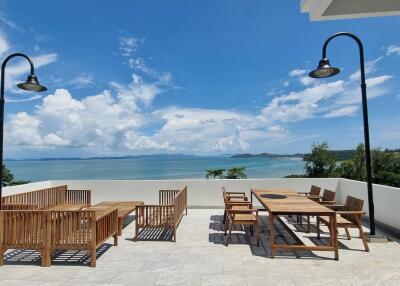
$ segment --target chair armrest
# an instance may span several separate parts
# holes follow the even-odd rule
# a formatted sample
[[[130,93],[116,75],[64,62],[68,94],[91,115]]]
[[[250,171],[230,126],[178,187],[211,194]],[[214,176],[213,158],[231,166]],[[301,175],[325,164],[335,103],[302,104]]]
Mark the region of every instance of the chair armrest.
[[[330,204],[325,204],[327,205],[323,205],[325,206],[332,209],[333,210],[339,210],[343,209],[344,205]]]
[[[352,215],[350,214],[357,215],[362,215],[366,213],[362,211],[338,211],[335,213],[342,215]]]
[[[310,194],[308,193],[310,192],[297,192],[297,194],[306,195]]]
[[[231,195],[241,195],[245,196],[247,194],[244,192],[226,192],[226,194]]]
[[[325,205],[325,204],[328,205],[335,205],[336,203],[336,201],[321,201],[318,203]]]
[[[253,205],[249,202],[229,202],[225,203],[227,204],[229,210],[229,207],[236,206],[249,206],[250,209],[252,206]]]
[[[247,209],[228,209],[228,212],[235,214],[236,213],[250,213],[257,212],[258,214],[258,210],[256,209],[251,208]]]
[[[226,197],[226,199],[228,202],[232,200],[239,201],[237,200],[242,200],[243,202],[247,202],[248,200],[248,198],[247,197],[239,196],[230,196]]]

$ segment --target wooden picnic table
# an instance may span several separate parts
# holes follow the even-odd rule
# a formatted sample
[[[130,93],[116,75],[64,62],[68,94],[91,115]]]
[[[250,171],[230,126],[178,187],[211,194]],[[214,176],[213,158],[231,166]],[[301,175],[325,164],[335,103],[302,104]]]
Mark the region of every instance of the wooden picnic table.
[[[110,209],[118,209],[118,236],[122,236],[122,230],[123,220],[131,213],[136,210],[136,207],[140,205],[144,205],[144,201],[105,201],[107,202],[102,202],[92,206],[84,210],[96,211],[96,214],[101,216],[105,213],[109,212]]]
[[[269,214],[271,253],[272,258],[274,258],[276,250],[299,250],[322,251],[334,251],[335,255],[335,260],[338,260],[338,244],[336,218],[336,212],[308,198],[288,189],[251,189],[251,203],[253,200],[253,194]],[[298,243],[296,244],[275,244],[275,235],[274,220],[278,218],[282,215],[294,215],[329,216],[329,223],[330,245],[316,246],[318,245],[306,245],[295,235],[293,231],[288,228],[286,228],[291,235],[295,238]]]

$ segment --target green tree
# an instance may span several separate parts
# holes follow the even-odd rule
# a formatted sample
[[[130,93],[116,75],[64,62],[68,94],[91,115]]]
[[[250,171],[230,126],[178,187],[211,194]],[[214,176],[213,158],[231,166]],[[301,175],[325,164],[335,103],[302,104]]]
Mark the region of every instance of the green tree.
[[[4,165],[2,167],[2,186],[9,186],[25,184],[31,182],[29,181],[18,180],[16,181],[14,180],[14,176],[10,170]]]
[[[374,151],[372,154],[372,162],[373,178],[373,182],[379,184],[383,184],[396,187],[400,187],[400,153],[391,151]]]
[[[14,177],[11,171],[3,164],[2,167],[2,185],[5,186],[10,185],[12,182],[14,178]]]
[[[366,181],[366,174],[365,153],[365,149],[363,144],[359,144],[356,149],[353,156],[350,159],[340,162],[336,169],[336,176],[355,180]]]
[[[320,178],[331,177],[335,175],[336,161],[335,157],[329,150],[329,146],[326,142],[318,144],[314,143],[312,146],[312,150],[311,153],[304,157],[305,165],[305,173],[306,177],[316,178]]]
[[[218,178],[222,178],[224,177],[223,173],[224,174],[225,169],[209,169],[207,170],[206,171],[206,177],[207,179],[211,178],[216,179],[218,176]]]
[[[247,177],[247,175],[245,173],[245,167],[234,167],[227,170],[227,175],[224,177],[227,179],[246,179]]]

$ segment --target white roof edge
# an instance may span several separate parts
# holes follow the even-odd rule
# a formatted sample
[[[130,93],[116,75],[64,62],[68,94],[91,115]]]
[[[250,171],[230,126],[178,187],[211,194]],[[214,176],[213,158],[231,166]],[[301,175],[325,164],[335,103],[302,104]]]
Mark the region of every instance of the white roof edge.
[[[335,1],[333,0],[300,0],[300,9],[302,13],[308,13],[311,21],[318,21],[329,20],[342,19],[359,18],[370,17],[387,16],[391,16],[400,15],[400,11],[395,11],[375,12],[343,14],[328,15],[324,15],[329,6]]]

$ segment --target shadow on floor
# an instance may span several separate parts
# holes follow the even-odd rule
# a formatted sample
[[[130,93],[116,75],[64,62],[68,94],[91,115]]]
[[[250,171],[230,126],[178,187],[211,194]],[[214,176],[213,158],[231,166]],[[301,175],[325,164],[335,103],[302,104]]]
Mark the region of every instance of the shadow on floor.
[[[271,257],[271,251],[269,231],[267,227],[268,223],[268,216],[261,216],[260,235],[260,246],[257,248],[256,241],[256,237],[251,235],[249,231],[240,226],[234,226],[231,236],[231,241],[227,247],[231,245],[245,244],[249,246],[252,255],[263,257]],[[216,244],[225,244],[227,238],[224,234],[223,215],[212,215],[210,218],[209,230],[213,231],[209,233],[209,242]],[[330,257],[320,256],[311,251],[283,251],[277,250],[275,254],[275,258],[283,258],[287,259],[298,258],[327,259]],[[283,226],[277,221],[274,222],[275,236],[275,243],[280,244],[296,244],[297,242]],[[329,245],[329,238],[322,237],[319,241],[315,236],[316,243],[313,238],[308,238],[311,240],[317,245]],[[347,247],[339,243],[339,248],[347,248]]]
[[[138,235],[138,240],[145,241],[172,241],[173,239],[173,233],[172,229],[168,229],[160,228],[161,229],[155,228],[143,228],[145,229],[141,229]]]
[[[66,251],[55,251],[52,255],[51,261],[51,265],[71,265],[80,266],[85,265],[89,266],[91,261],[89,253],[86,251],[76,251],[68,250]],[[4,257],[4,265],[36,265],[40,266],[42,259],[39,251],[32,250],[13,250],[6,253]],[[108,243],[104,243],[97,249],[97,253],[96,258],[98,259],[113,245]]]
[[[124,229],[136,219],[135,215],[128,215],[124,220],[122,225],[122,229]]]

